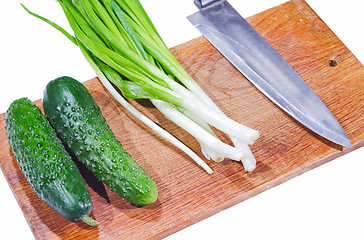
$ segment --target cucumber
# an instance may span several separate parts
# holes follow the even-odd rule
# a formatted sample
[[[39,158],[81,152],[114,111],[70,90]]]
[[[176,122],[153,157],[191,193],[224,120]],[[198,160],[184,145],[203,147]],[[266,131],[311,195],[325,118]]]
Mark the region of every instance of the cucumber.
[[[32,189],[39,197],[64,218],[73,222],[78,222],[82,220],[92,226],[97,225],[97,222],[89,217],[92,207],[92,203],[90,195],[85,182],[71,157],[62,144],[56,133],[38,107],[27,98],[22,98],[12,102],[7,111],[5,119],[7,136],[15,158]]]
[[[117,140],[102,114],[101,110],[90,93],[84,85],[78,81],[70,77],[64,76],[49,82],[44,91],[43,102],[44,111],[51,124],[57,131],[59,136],[63,142],[88,169],[93,172],[96,177],[107,185],[111,190],[131,204],[138,206],[142,206],[150,204],[156,201],[158,195],[156,185],[149,176],[132,158],[124,149],[121,143]]]

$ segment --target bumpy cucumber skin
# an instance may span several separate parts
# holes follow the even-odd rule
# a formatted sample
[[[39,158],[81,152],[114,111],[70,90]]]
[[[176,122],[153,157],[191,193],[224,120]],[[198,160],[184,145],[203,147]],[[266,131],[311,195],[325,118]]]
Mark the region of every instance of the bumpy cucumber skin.
[[[84,180],[72,159],[62,144],[56,133],[38,107],[27,98],[21,98],[12,103],[6,113],[6,129],[10,145],[12,148],[13,154],[26,178],[34,192],[53,209],[66,219],[75,222],[81,221],[81,218],[90,214],[92,206],[92,201]]]
[[[68,77],[60,77],[48,83],[43,95],[43,105],[46,116],[58,133],[64,144],[72,150],[76,156],[88,169],[92,171],[99,180],[103,182],[115,193],[133,205],[140,206],[148,205],[156,201],[158,193],[155,183],[147,174],[132,158],[123,148],[121,143],[117,140],[102,114],[99,107],[89,92],[83,84],[72,78]]]

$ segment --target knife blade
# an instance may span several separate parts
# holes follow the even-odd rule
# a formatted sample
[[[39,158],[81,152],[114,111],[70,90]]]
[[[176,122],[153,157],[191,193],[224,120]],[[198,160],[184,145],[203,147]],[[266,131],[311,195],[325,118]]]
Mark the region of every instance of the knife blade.
[[[280,55],[226,0],[194,0],[200,10],[187,18],[214,47],[226,58],[255,86],[273,102],[303,125],[325,138],[337,144],[347,147],[351,147],[350,141],[342,127],[335,117],[320,99],[306,83],[297,73]]]

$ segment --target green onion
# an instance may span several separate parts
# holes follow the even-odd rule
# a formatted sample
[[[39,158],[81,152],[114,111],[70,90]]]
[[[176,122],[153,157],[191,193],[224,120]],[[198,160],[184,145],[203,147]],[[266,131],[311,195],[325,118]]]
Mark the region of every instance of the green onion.
[[[221,161],[226,158],[242,162],[247,172],[255,169],[256,161],[248,146],[256,141],[259,136],[259,132],[235,121],[226,116],[197,84],[176,59],[163,41],[147,14],[138,0],[58,0],[64,12],[73,31],[73,36],[53,22],[30,11],[23,6],[30,14],[48,23],[57,29],[78,46],[106,89],[129,111],[139,119],[184,152],[209,173],[213,173],[211,169],[200,157],[181,142],[138,111],[125,99],[149,99],[162,114],[192,135],[199,143],[204,156],[215,161]],[[211,126],[222,131],[231,137],[234,147],[221,141],[214,133]]]

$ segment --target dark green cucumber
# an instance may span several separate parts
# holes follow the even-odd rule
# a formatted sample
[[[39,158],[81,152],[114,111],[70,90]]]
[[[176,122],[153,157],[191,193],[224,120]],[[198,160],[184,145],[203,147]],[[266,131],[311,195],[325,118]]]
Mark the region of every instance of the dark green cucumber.
[[[56,133],[38,107],[26,97],[13,101],[6,113],[6,129],[10,145],[12,149],[14,156],[31,187],[38,196],[63,217],[70,221],[77,222],[82,220],[91,225],[97,225],[96,221],[89,217],[92,206],[92,201],[85,182],[75,164],[58,137]]]
[[[102,114],[101,110],[87,89],[83,84],[72,78],[68,77],[60,77],[48,83],[44,92],[43,105],[46,116],[58,133],[64,144],[68,146],[74,153],[77,158],[101,181],[105,183],[111,190],[127,201],[134,205],[141,206],[148,205],[156,201],[158,195],[155,183],[147,174],[132,158],[123,148],[121,143],[117,140]]]

